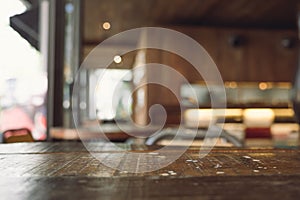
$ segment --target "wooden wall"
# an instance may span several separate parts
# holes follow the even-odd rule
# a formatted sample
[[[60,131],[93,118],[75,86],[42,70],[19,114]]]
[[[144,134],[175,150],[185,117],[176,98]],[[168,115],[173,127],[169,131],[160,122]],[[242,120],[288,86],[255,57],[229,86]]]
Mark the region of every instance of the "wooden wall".
[[[292,30],[261,30],[237,29],[193,28],[171,27],[190,36],[201,44],[208,52],[216,64],[221,74],[224,81],[273,81],[277,82],[284,81],[292,81],[293,79],[298,60],[298,45],[297,32]],[[187,74],[191,74],[191,78],[187,77],[192,81],[197,81],[197,77],[193,77],[193,73],[189,73],[190,69],[177,55],[173,55],[170,57],[163,56],[162,62],[176,68],[179,66],[185,68]],[[237,37],[236,46],[234,46],[230,43],[235,36]],[[287,38],[292,43],[290,47],[285,47],[282,43],[288,43]]]
[[[216,64],[221,74],[224,81],[244,81],[259,82],[263,81],[282,82],[288,82],[293,81],[294,76],[298,60],[298,45],[297,32],[292,30],[262,30],[240,29],[214,28],[184,27],[170,27],[188,35],[200,43],[206,49]],[[145,107],[144,111],[149,109],[154,104],[160,104],[164,106],[168,114],[167,123],[178,123],[180,119],[180,114],[179,103],[172,92],[165,88],[149,85],[145,91]],[[203,80],[190,63],[177,55],[167,52],[151,49],[147,49],[145,63],[161,63],[172,67],[183,75],[192,83]],[[146,76],[156,76],[173,81],[173,84],[178,85],[177,92],[179,94],[179,87],[180,83],[173,78],[168,76],[168,74],[148,69]],[[148,112],[140,113],[135,112],[136,117],[140,119],[143,116],[148,115]]]

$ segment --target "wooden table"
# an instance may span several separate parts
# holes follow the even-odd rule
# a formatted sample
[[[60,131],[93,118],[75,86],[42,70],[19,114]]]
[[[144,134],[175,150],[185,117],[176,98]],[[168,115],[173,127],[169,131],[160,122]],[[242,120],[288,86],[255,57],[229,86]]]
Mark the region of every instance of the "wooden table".
[[[190,148],[175,162],[168,166],[157,171],[140,174],[118,171],[105,166],[87,152],[81,142],[55,142],[51,143],[32,143],[0,144],[0,192],[1,199],[298,199],[300,195],[300,150],[285,149],[245,149],[225,148],[215,149],[203,159],[199,159],[198,148]],[[108,159],[113,159],[114,155],[121,152],[109,143],[87,143],[93,148],[93,152],[99,154],[109,154]],[[136,146],[131,146],[119,143],[120,147],[133,152],[150,152],[156,147]],[[138,161],[132,161],[132,166],[138,166]],[[126,153],[121,160],[126,161]],[[168,171],[173,171],[172,176]]]

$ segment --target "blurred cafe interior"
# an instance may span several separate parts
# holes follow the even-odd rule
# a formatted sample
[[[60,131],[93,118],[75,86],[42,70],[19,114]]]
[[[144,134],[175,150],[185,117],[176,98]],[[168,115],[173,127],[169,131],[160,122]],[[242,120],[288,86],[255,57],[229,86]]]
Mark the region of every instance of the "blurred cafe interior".
[[[300,89],[299,39],[300,35],[300,1],[292,0],[122,0],[1,0],[0,8],[0,162],[1,189],[5,196],[23,199],[41,198],[58,199],[70,196],[86,198],[127,199],[180,199],[190,197],[208,199],[238,199],[242,196],[247,199],[294,199],[300,195],[300,153],[299,149]],[[181,154],[171,162],[168,158],[170,152]],[[21,186],[17,191],[11,184]],[[165,152],[167,156],[159,162]],[[201,158],[201,151],[207,153]],[[130,157],[132,152],[138,156]]]

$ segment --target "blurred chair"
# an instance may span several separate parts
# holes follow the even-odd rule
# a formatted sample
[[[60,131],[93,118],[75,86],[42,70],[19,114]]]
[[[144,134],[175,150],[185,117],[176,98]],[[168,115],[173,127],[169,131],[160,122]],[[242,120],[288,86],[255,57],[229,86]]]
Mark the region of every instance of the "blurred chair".
[[[30,130],[26,128],[22,128],[18,129],[13,129],[7,130],[3,132],[3,142],[6,143],[24,142],[34,142],[34,140],[33,138]]]

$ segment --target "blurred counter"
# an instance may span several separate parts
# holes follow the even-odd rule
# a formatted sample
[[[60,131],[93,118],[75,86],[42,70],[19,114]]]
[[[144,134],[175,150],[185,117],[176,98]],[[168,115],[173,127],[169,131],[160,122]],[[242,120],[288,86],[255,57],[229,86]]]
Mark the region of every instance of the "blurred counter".
[[[244,124],[240,123],[225,123],[223,127],[229,134],[235,137],[243,143],[245,147],[267,147],[290,148],[300,147],[299,136],[299,125],[294,123],[276,123],[272,125],[270,129],[271,133],[270,138],[247,138],[245,132],[246,128]],[[138,131],[133,128],[127,127],[126,131],[122,130],[115,124],[102,124],[101,129],[105,134],[99,133],[99,127],[94,126],[87,127],[80,129],[80,136],[76,129],[57,128],[52,128],[50,131],[50,137],[54,140],[107,140],[113,141],[124,142],[129,139],[134,137]],[[145,132],[155,132],[155,129],[150,130],[145,128]],[[181,145],[180,141],[177,141],[176,144]],[[141,135],[143,129],[141,129],[139,135]],[[196,144],[202,144],[199,140]],[[185,145],[184,141],[182,141],[182,145]],[[219,146],[225,146],[223,144]]]
[[[99,130],[98,132],[96,128],[84,128],[77,130],[78,129],[62,128],[55,127],[50,129],[50,138],[56,140],[97,140],[106,139],[106,138],[112,141],[121,141],[119,142],[125,141],[130,137],[129,135],[125,133],[119,128],[115,125],[109,124],[105,125],[101,125],[102,130],[106,133],[105,136],[103,134],[99,134]],[[80,135],[79,133],[78,131],[80,131]]]

